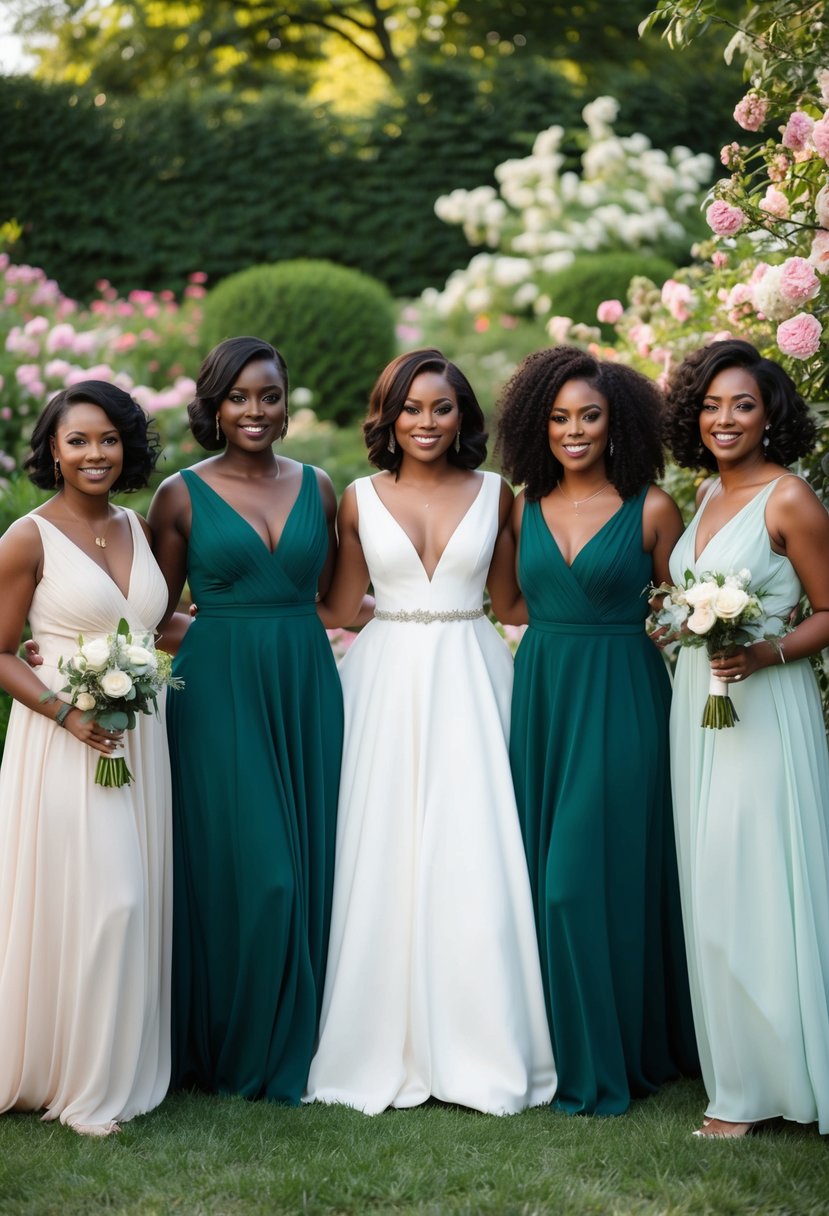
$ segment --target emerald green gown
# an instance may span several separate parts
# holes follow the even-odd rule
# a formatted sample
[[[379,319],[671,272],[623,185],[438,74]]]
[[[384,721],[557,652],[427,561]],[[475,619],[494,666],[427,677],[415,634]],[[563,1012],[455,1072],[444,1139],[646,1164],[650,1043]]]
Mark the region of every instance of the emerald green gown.
[[[199,611],[185,638],[173,668],[186,684],[167,700],[173,776],[174,872],[173,990],[173,1084],[295,1104],[301,1099],[314,1045],[323,984],[331,901],[336,810],[343,727],[341,687],[330,647],[314,606],[317,580],[328,550],[327,528],[314,470],[305,466],[300,491],[273,553],[246,521],[193,471],[182,472],[192,501],[192,526],[188,549],[188,581]]]
[[[633,1097],[644,1096],[678,1073],[698,1071],[685,963],[672,820],[668,758],[669,679],[663,659],[644,631],[652,559],[642,548],[642,512],[647,488],[625,503],[567,566],[536,501],[525,504],[520,538],[519,579],[529,609],[529,626],[517,651],[512,709],[510,756],[528,862],[558,1084],[554,1105],[569,1113],[622,1114]]]

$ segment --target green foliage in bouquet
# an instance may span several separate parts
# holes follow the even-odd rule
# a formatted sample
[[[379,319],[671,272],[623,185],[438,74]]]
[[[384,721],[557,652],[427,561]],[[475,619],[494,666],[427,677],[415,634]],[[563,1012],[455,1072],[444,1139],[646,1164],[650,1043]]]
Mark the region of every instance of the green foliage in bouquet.
[[[300,384],[312,394],[309,403],[319,417],[344,425],[365,412],[370,390],[379,372],[395,353],[395,314],[392,298],[381,284],[365,274],[322,260],[301,259],[269,265],[255,266],[226,278],[207,296],[202,334],[205,347],[212,346],[231,335],[252,334],[273,343],[287,360],[292,388]]]

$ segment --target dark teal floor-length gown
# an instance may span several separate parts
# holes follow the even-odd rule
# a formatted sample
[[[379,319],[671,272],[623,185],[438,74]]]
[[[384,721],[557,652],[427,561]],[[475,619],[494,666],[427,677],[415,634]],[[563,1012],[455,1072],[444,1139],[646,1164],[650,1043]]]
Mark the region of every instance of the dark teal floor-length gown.
[[[652,561],[642,548],[642,515],[646,489],[623,505],[567,566],[536,502],[526,502],[521,530],[519,576],[531,620],[517,652],[511,724],[511,762],[532,887],[554,1056],[559,1080],[554,1105],[568,1113],[622,1114],[632,1098],[652,1093],[663,1081],[697,1069],[682,932],[671,808],[668,756],[669,680],[662,657],[643,631]]]
[[[173,997],[173,1084],[291,1103],[300,1101],[309,1069],[322,994],[330,914],[337,797],[343,729],[341,688],[330,646],[315,609],[316,583],[327,552],[327,529],[314,471],[305,467],[300,492],[273,553],[253,528],[193,471],[182,473],[193,504],[187,578],[199,611],[184,640],[174,667],[185,687],[167,699],[173,775],[174,869]]]

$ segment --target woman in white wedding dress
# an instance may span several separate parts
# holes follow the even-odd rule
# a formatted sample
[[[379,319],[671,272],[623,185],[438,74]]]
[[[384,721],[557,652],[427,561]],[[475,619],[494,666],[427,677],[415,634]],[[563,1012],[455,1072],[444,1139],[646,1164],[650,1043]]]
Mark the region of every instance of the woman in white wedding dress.
[[[98,757],[111,754],[116,738],[67,702],[57,660],[74,655],[79,638],[114,632],[121,617],[137,632],[152,632],[167,608],[167,586],[149,548],[146,526],[134,512],[110,505],[109,492],[144,487],[155,462],[158,445],[148,441],[147,420],[137,403],[119,388],[100,381],[85,381],[53,398],[36,425],[28,467],[34,484],[58,489],[47,503],[11,526],[0,542],[0,683],[14,698],[0,779],[0,1110],[38,1111],[88,1135],[117,1132],[119,1123],[156,1106],[166,1094],[170,1069],[171,842],[169,768],[162,717],[142,716],[123,741],[133,784],[108,789],[93,782]],[[42,661],[35,674],[16,655],[26,618],[40,646]]]
[[[305,1099],[344,1103],[371,1114],[393,1107],[413,1107],[432,1097],[497,1115],[550,1101],[555,1085],[528,877],[511,779],[506,739],[512,681],[512,656],[483,611],[483,592],[513,496],[497,474],[476,471],[485,454],[484,420],[473,392],[462,373],[434,349],[402,355],[385,369],[372,394],[365,435],[371,461],[384,471],[348,486],[339,511],[339,560],[332,588],[320,608],[326,625],[352,620],[370,580],[376,597],[375,619],[360,634],[341,665],[345,710],[345,739],[339,801],[332,924],[318,1047],[312,1065]]]

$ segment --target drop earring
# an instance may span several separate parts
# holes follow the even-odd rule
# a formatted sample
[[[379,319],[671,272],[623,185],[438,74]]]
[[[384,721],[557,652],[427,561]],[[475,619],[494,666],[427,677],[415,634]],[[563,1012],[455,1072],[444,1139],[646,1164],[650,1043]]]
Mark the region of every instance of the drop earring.
[[[62,475],[59,462],[56,459],[54,462],[54,482],[55,486],[59,485],[62,479]]]
[[[218,412],[215,417],[215,433],[217,442],[221,442],[222,434]]]
[[[766,424],[765,429],[766,434],[764,436],[762,443],[763,449],[768,449],[770,442],[770,437],[768,432],[770,431],[770,424]]]
[[[455,452],[460,452],[461,444],[461,429],[460,427],[456,433],[454,444],[454,448]]]
[[[395,437],[393,431],[390,430],[387,445],[387,449],[390,454],[394,454],[396,451],[396,442]]]
[[[614,443],[612,437],[609,442],[609,446],[608,453],[609,457],[612,458],[614,453]]]

